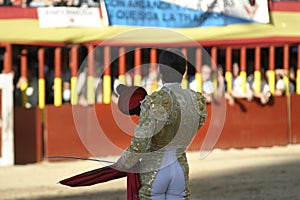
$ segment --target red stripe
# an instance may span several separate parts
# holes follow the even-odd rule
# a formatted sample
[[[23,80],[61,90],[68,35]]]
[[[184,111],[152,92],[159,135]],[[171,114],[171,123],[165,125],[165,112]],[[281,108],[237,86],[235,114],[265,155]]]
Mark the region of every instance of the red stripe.
[[[269,1],[269,10],[272,11],[276,11],[293,12],[300,12],[300,2],[295,1],[285,2],[273,2]]]
[[[32,8],[28,7],[27,8],[13,7],[0,7],[0,19],[18,19],[23,18],[32,19],[36,19],[38,18],[37,14],[37,10],[36,8]]]
[[[263,47],[267,47],[271,45],[280,46],[282,46],[287,43],[292,44],[300,43],[300,37],[273,36],[273,37],[250,38],[240,38],[234,39],[212,40],[185,42],[174,42],[170,43],[166,42],[167,43],[161,42],[157,43],[151,42],[152,43],[142,42],[133,42],[107,41],[101,41],[87,42],[84,44],[90,44],[99,45],[99,43],[103,46],[122,46],[127,47],[125,46],[158,47],[195,47],[196,45],[207,46],[226,47],[230,46],[232,47],[239,48],[243,46],[252,47],[260,46]]]
[[[226,48],[224,47],[230,46],[239,48],[243,46],[252,47],[260,46],[263,47],[267,47],[271,45],[278,46],[282,46],[287,43],[291,44],[295,44],[300,42],[300,38],[299,36],[295,37],[291,37],[283,36],[284,37],[279,36],[275,36],[273,37],[267,37],[255,38],[235,39],[223,40],[203,41],[199,41],[199,43],[203,46],[220,46]]]
[[[100,18],[102,19],[103,18],[102,9],[99,9]]]
[[[105,41],[94,41],[81,43],[79,44],[92,45],[99,45],[99,42],[103,46],[122,46],[126,47],[129,46],[154,47],[194,47],[197,45],[205,46],[209,46],[224,47],[225,48],[229,46],[235,48],[239,48],[245,46],[249,48],[253,48],[257,46],[264,47],[268,47],[271,45],[278,46],[282,46],[285,44],[295,44],[300,43],[300,36],[296,37],[287,37],[276,36],[272,37],[251,38],[239,39],[218,40],[204,41],[184,42],[162,43],[164,42],[156,43],[135,42]],[[45,42],[39,41],[41,42],[35,41],[37,42],[12,42],[11,44],[29,45],[52,46],[59,46],[61,47],[71,43],[59,42]]]

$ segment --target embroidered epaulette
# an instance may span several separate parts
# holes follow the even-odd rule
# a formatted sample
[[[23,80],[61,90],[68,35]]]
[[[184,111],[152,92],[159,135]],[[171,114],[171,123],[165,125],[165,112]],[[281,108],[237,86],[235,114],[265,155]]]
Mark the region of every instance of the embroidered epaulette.
[[[167,91],[163,89],[162,89],[158,91],[153,93],[150,95],[146,96],[146,97],[142,102],[142,110],[144,106],[144,108],[148,108],[151,114],[156,120],[161,121],[168,121],[170,120],[170,116],[173,110],[174,105],[174,97]]]
[[[206,104],[206,100],[205,96],[198,92],[192,91],[191,89],[191,91],[193,94],[197,102],[198,109],[196,110],[198,110],[198,114],[202,116],[206,116],[205,117],[207,116]]]

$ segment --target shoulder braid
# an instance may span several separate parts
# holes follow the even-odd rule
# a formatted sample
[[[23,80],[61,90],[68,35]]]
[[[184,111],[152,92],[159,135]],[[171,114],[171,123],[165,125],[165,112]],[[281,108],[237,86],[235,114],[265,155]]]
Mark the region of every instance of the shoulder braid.
[[[193,91],[194,90],[190,90],[190,91],[194,97],[197,102],[197,108],[198,108],[197,110],[198,114],[204,117],[208,116],[207,115],[206,104],[206,99],[204,95],[202,93]]]
[[[174,111],[174,107],[179,106],[179,104],[176,99],[176,96],[170,91],[166,88],[162,88],[161,90],[155,92],[150,95],[147,95],[141,104],[141,109],[145,108],[149,109],[151,114],[156,120],[164,122],[171,123],[175,117],[177,119],[177,115],[172,111]]]

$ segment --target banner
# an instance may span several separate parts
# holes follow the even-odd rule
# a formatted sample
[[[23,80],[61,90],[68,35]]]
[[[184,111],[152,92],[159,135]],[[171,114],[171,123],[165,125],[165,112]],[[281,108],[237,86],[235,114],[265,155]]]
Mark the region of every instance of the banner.
[[[42,7],[37,9],[38,13],[38,17],[41,29],[42,28],[67,27],[100,27],[104,25],[101,19],[100,14],[99,8],[88,8],[66,7]]]
[[[127,35],[127,37],[119,37],[116,42],[125,43],[145,43],[154,44],[182,42],[167,36],[162,36],[153,30],[146,27],[126,26],[109,26],[102,28],[76,27],[48,28],[40,28],[37,12],[37,8],[5,7],[0,7],[0,42],[31,44],[42,43],[46,45],[54,43],[93,43],[97,44],[121,33],[127,32],[129,33],[134,30],[140,29],[140,35]],[[244,44],[255,45],[259,44],[266,45],[272,44],[281,46],[284,42],[293,43],[299,43],[300,39],[300,25],[296,25],[300,23],[300,2],[273,1],[269,2],[269,15],[272,16],[272,23],[267,24],[255,23],[243,23],[225,26],[210,26],[204,27],[200,26],[188,28],[176,28],[176,32],[188,38],[198,42],[205,46],[220,45],[229,45]],[[97,8],[100,14],[102,13],[101,21],[103,21],[105,16],[102,8]],[[123,2],[126,0],[112,0],[111,4],[116,6],[117,1]],[[257,0],[255,5],[260,5],[259,8],[264,6]],[[255,17],[259,17],[257,9]],[[157,26],[157,23],[153,23],[153,26]],[[188,2],[194,0],[185,0]],[[244,0],[239,1],[244,2]]]
[[[221,26],[240,23],[269,23],[268,0],[187,0],[122,0],[124,1],[116,0],[105,0],[106,7],[110,23],[110,25],[141,26],[168,27],[174,27],[178,28],[185,27],[216,26]]]

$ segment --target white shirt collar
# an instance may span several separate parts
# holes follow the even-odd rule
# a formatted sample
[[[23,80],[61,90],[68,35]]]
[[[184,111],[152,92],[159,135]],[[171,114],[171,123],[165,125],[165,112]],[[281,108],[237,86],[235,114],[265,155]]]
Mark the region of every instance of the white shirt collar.
[[[180,85],[180,83],[176,82],[172,82],[170,83],[164,83],[163,86],[167,86]]]

